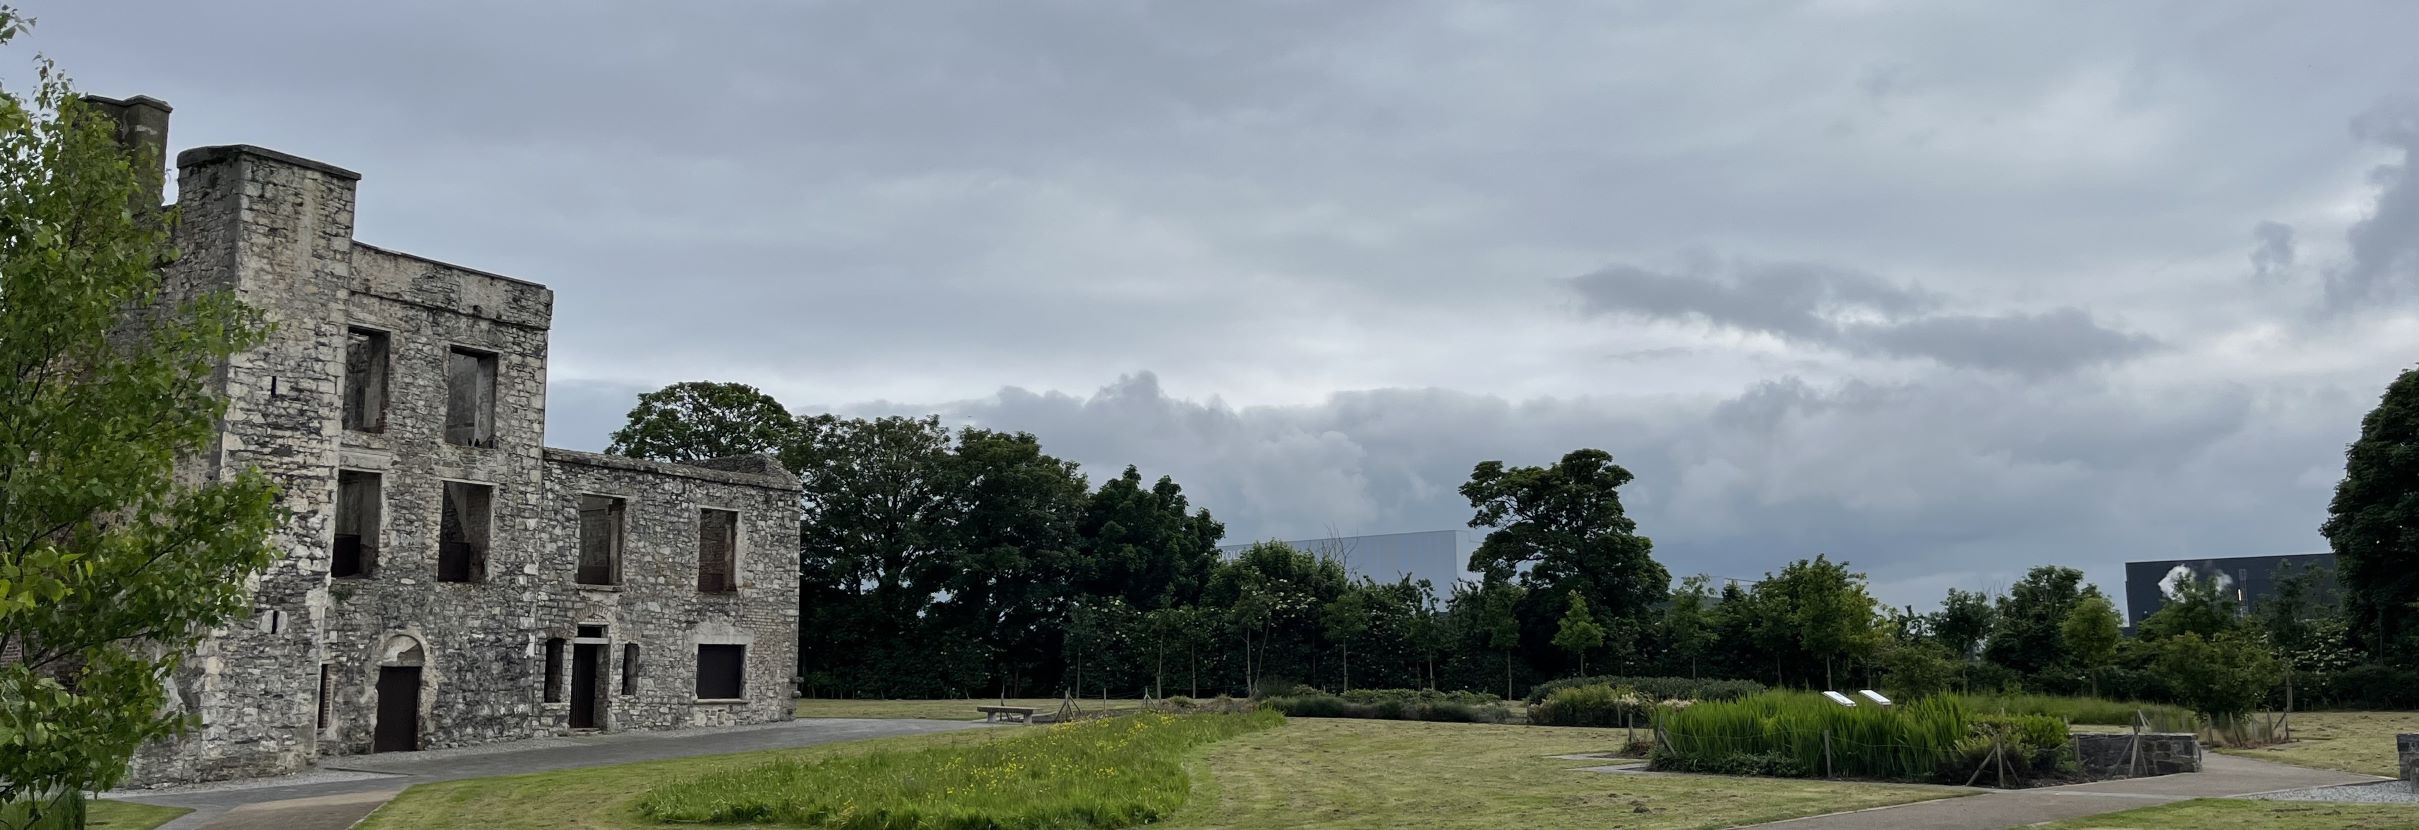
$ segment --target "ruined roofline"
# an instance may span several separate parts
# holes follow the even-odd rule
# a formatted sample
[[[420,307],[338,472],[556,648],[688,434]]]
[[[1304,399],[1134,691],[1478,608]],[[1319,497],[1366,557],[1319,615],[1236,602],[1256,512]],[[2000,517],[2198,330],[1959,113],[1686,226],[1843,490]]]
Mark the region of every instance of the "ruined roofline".
[[[229,161],[241,156],[249,155],[307,168],[351,181],[359,181],[362,174],[330,164],[253,145],[238,144],[195,147],[181,152],[176,157],[177,166],[181,169]]]
[[[543,461],[671,476],[791,492],[801,490],[798,480],[771,458],[759,455],[712,459],[692,464],[657,461],[550,447],[543,448]],[[754,466],[765,472],[748,472],[705,465]]]
[[[426,256],[375,245],[355,240],[353,245],[360,248],[365,248],[378,253],[416,261],[478,276],[495,279],[519,285],[552,291],[547,285],[533,281],[466,266]]]

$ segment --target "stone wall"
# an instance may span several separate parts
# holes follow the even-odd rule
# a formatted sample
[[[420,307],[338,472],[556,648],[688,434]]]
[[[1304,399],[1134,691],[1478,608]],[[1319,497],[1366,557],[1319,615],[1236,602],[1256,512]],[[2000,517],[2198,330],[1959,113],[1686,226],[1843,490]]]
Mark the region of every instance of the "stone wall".
[[[2399,776],[2402,780],[2410,782],[2415,786],[2419,786],[2419,734],[2398,734],[2397,739],[2397,748]]]
[[[2130,733],[2076,733],[2074,737],[2080,767],[2085,777],[2094,780],[2200,772],[2201,750],[2196,735],[2181,733],[2145,733],[2138,736]],[[2137,736],[2140,740],[2138,757],[2134,749]]]

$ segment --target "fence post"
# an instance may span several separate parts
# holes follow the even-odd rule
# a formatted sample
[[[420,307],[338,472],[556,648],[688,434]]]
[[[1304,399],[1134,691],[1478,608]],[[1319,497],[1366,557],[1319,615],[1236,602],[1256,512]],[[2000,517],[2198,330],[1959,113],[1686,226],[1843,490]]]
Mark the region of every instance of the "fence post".
[[[1825,729],[1823,736],[1825,770],[1825,778],[1834,778],[1831,734],[1830,729]]]

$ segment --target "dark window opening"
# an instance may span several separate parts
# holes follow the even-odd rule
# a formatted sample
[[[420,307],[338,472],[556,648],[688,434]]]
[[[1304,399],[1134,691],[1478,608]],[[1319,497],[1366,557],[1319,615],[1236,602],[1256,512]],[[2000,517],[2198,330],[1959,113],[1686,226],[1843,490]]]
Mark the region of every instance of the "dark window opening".
[[[318,693],[317,724],[318,729],[325,729],[329,727],[331,720],[332,677],[330,664],[324,663],[320,665]]]
[[[744,697],[744,662],[745,646],[736,644],[700,644],[698,648],[698,661],[696,695],[697,699],[736,699]]]
[[[495,447],[495,422],[497,375],[497,355],[456,347],[449,352],[446,373],[448,394],[444,437],[447,443],[479,447]]]
[[[386,332],[355,328],[348,332],[343,397],[343,427],[348,430],[377,433],[385,430],[390,338]]]
[[[719,593],[731,592],[737,590],[736,569],[736,551],[738,531],[738,512],[718,509],[700,509],[699,514],[700,535],[699,552],[699,565],[697,587],[700,592]]]
[[[624,500],[600,495],[582,495],[580,499],[579,557],[575,580],[578,584],[601,585],[614,585],[619,583],[623,525]]]
[[[638,670],[639,646],[634,643],[625,645],[621,666],[620,685],[620,695],[636,695]]]
[[[562,701],[562,664],[565,648],[565,640],[558,638],[551,638],[545,642],[543,701],[547,703],[557,703]]]
[[[444,582],[478,582],[484,580],[490,540],[492,486],[458,482],[446,482],[444,486],[439,545],[438,580]]]
[[[579,625],[576,629],[578,638],[593,639],[601,639],[606,637],[607,627],[603,625]]]
[[[340,469],[338,475],[334,546],[330,567],[330,576],[340,578],[371,577],[377,568],[381,520],[381,475],[374,473]]]

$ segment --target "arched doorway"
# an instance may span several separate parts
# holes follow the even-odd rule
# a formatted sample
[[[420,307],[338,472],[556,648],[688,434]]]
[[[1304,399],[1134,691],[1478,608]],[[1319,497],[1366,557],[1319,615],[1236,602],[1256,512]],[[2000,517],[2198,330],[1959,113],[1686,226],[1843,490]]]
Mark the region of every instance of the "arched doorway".
[[[426,654],[418,640],[408,635],[397,634],[390,637],[380,651],[376,689],[375,720],[372,745],[372,752],[414,751],[419,749],[419,711]]]

